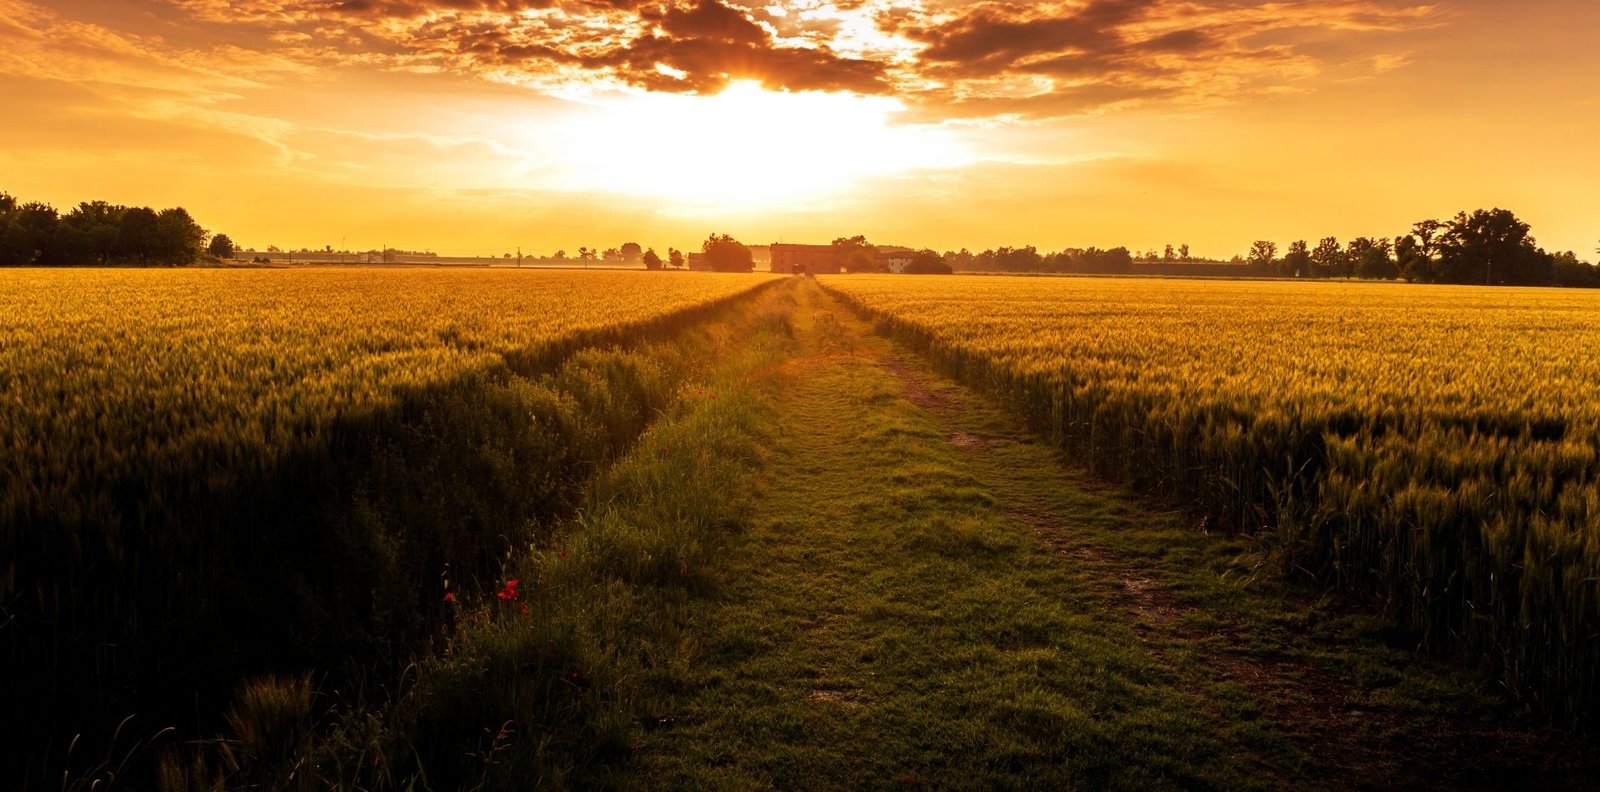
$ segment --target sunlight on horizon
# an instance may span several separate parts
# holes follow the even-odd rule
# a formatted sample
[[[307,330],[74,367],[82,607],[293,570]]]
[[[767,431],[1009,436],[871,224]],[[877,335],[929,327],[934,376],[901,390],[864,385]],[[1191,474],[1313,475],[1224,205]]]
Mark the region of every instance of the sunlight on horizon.
[[[752,81],[740,81],[714,95],[647,94],[597,101],[566,119],[527,127],[525,145],[538,154],[523,172],[537,187],[674,199],[678,208],[719,212],[766,208],[840,193],[867,179],[922,169],[954,168],[975,161],[967,146],[949,130],[925,126],[894,124],[894,116],[905,109],[899,99],[839,93],[769,91]]]

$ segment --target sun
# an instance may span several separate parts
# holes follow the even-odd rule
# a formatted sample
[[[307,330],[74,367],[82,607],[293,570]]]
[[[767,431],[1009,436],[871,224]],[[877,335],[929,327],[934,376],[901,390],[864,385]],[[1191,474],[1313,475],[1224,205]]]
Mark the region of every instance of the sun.
[[[716,95],[643,94],[592,102],[551,127],[542,127],[536,145],[543,153],[528,170],[545,188],[656,197],[682,208],[724,212],[803,203],[843,192],[867,180],[918,169],[955,167],[969,160],[960,142],[937,127],[895,123],[905,106],[897,99],[840,93],[768,91],[755,82],[736,82]]]

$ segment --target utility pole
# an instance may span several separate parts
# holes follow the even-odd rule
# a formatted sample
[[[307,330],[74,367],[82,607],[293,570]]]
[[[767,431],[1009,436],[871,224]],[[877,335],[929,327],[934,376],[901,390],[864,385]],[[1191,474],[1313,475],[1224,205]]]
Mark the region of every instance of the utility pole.
[[[517,249],[517,267],[522,268],[523,258],[522,252],[519,245]]]

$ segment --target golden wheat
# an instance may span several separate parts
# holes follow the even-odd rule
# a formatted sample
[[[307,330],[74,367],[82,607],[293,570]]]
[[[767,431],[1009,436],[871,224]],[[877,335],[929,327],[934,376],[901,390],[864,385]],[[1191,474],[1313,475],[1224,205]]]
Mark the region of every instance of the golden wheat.
[[[1009,397],[1034,422],[1102,471],[1201,501],[1212,514],[1244,530],[1276,537],[1288,563],[1372,598],[1440,649],[1464,648],[1484,656],[1510,684],[1561,717],[1582,717],[1600,700],[1600,399],[1600,296],[1574,291],[1373,285],[1091,279],[850,277],[825,279],[825,284],[920,343],[960,375]]]
[[[540,524],[560,516],[586,477],[624,447],[667,402],[684,368],[670,356],[601,348],[691,327],[711,309],[762,284],[764,277],[685,273],[365,270],[0,270],[0,658],[8,670],[0,698],[20,714],[0,727],[7,739],[104,734],[130,711],[154,718],[206,711],[209,701],[253,669],[301,669],[312,655],[341,670],[403,657],[433,630],[441,572],[467,585],[491,579],[509,547],[538,539]]]
[[[53,482],[88,473],[82,463],[96,459],[110,466],[129,456],[157,454],[197,443],[245,444],[259,450],[276,448],[345,412],[380,408],[407,388],[425,386],[510,357],[536,360],[544,351],[728,297],[755,285],[754,279],[687,273],[552,272],[408,270],[0,270],[0,454],[9,481]]]

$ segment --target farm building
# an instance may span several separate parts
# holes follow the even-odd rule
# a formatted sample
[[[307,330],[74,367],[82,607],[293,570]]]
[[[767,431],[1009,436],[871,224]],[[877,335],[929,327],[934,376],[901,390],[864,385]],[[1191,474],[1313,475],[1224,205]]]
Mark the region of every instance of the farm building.
[[[893,246],[877,247],[876,258],[879,270],[900,274],[912,263],[915,253],[914,249],[903,247]]]
[[[776,243],[771,246],[771,271],[775,273],[794,274],[834,274],[842,271],[843,254],[840,249],[832,245],[813,245]]]

